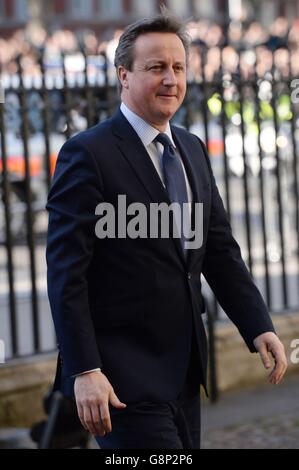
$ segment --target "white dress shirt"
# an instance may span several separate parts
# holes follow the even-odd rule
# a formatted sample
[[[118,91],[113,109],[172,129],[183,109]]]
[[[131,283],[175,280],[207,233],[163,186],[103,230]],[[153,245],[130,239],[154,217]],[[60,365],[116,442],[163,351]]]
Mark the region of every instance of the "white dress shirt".
[[[149,155],[162,182],[165,188],[164,180],[162,162],[162,157],[164,149],[162,144],[154,141],[160,132],[160,131],[153,127],[132,111],[122,102],[120,109],[123,114],[138,135]],[[188,202],[192,202],[192,192],[180,154],[174,142],[169,122],[168,121],[167,127],[164,133],[168,136],[180,159],[183,168],[187,190]],[[191,206],[189,203],[189,210]]]

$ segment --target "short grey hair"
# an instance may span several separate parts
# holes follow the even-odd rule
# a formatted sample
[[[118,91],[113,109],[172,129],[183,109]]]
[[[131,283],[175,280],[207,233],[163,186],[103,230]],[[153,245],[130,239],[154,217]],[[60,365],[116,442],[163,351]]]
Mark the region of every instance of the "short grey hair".
[[[155,32],[168,33],[176,34],[182,42],[187,56],[189,55],[190,38],[187,32],[185,24],[173,16],[165,9],[164,9],[161,14],[153,17],[139,20],[128,26],[124,31],[120,38],[118,46],[116,50],[114,64],[117,70],[119,66],[123,66],[126,70],[133,71],[134,55],[134,48],[137,38],[143,34]],[[120,85],[120,91],[121,89],[121,83]]]

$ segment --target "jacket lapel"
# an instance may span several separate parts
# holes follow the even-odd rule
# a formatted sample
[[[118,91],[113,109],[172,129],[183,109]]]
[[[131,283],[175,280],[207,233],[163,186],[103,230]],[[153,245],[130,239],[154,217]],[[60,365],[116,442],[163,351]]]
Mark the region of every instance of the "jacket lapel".
[[[160,203],[164,202],[170,204],[167,192],[164,187],[158,174],[141,140],[130,124],[119,109],[112,119],[113,127],[112,127],[114,135],[118,137],[118,146],[121,152],[128,162],[149,195],[153,202]],[[196,170],[191,160],[188,156],[194,153],[194,148],[189,144],[189,139],[185,139],[176,127],[172,127],[173,137],[182,157],[193,195],[193,202],[191,220],[194,227],[194,203],[202,201],[197,177],[195,179]],[[184,265],[191,265],[195,250],[188,250],[187,258],[183,251],[180,239],[172,237],[174,243],[178,253]]]
[[[167,193],[155,168],[141,140],[131,125],[123,115],[119,109],[112,119],[113,123],[113,132],[118,138],[118,147],[125,158],[151,198],[155,202],[163,202],[170,203]]]

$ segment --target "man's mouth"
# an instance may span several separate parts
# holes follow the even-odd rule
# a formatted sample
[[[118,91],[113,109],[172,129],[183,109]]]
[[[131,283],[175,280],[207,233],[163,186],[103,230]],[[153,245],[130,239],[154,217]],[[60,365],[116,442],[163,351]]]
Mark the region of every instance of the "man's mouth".
[[[172,95],[162,94],[157,95],[160,97],[167,98],[176,98],[176,95]]]

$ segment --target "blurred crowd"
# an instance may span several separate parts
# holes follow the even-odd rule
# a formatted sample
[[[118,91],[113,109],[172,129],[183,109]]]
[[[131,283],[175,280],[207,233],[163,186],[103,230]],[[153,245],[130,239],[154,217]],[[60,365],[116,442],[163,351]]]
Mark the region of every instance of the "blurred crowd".
[[[297,77],[299,73],[299,19],[290,24],[284,17],[278,17],[267,30],[257,21],[246,24],[237,22],[232,22],[225,28],[213,22],[204,20],[188,22],[187,27],[191,40],[188,77],[189,81],[195,82],[216,80],[223,73],[240,75],[246,79],[265,76],[268,72],[275,71],[279,78]],[[115,50],[122,31],[118,29],[112,32],[108,39],[103,39],[90,30],[75,32],[68,30],[58,30],[50,34],[41,27],[33,27],[17,31],[8,39],[0,38],[0,65],[2,75],[8,77],[18,76],[20,69],[25,78],[38,82],[41,78],[41,71],[43,67],[49,77],[59,77],[63,68],[68,77],[77,77],[85,73],[90,81],[115,83],[116,79],[113,63]]]

